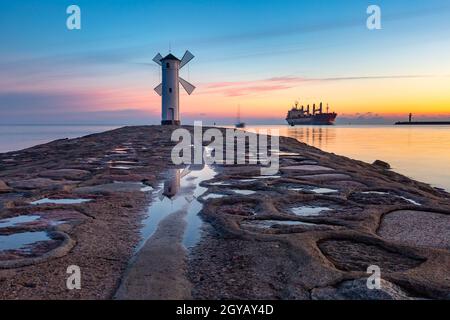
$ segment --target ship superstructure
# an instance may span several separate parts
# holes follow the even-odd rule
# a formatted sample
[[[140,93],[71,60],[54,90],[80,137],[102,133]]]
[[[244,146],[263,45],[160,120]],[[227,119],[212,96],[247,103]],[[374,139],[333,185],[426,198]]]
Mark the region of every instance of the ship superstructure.
[[[333,125],[337,115],[335,112],[329,112],[329,108],[327,104],[327,110],[324,114],[323,110],[323,106],[322,101],[317,109],[315,104],[313,104],[311,112],[309,103],[305,108],[302,104],[300,108],[297,101],[294,106],[288,113],[286,119],[289,125],[293,126],[298,125]]]

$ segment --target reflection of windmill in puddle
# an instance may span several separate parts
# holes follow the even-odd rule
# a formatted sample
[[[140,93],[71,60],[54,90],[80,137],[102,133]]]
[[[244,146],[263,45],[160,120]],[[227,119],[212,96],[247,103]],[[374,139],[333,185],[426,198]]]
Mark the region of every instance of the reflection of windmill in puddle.
[[[167,197],[171,199],[177,194],[180,188],[180,182],[182,174],[183,170],[185,169],[171,169],[169,172],[169,178],[164,181],[164,186],[163,190],[162,195]]]
[[[182,179],[188,176],[191,172],[195,171],[199,171],[204,170],[205,164],[197,165],[193,164],[188,167],[181,169],[169,169],[168,178],[164,182],[164,186],[158,194],[159,199],[162,200],[166,197],[172,201],[178,194],[184,197],[184,199],[190,204],[196,197],[190,192],[185,192],[186,190],[181,189],[186,189],[184,184],[189,181],[182,181]],[[182,192],[180,194],[180,188]]]

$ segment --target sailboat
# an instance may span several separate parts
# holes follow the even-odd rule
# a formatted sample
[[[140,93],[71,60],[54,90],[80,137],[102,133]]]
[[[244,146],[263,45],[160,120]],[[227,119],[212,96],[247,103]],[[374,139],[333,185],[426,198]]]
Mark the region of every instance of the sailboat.
[[[235,125],[236,128],[245,128],[246,124],[245,123],[241,121],[240,114],[240,105],[238,105],[238,108],[237,121]]]

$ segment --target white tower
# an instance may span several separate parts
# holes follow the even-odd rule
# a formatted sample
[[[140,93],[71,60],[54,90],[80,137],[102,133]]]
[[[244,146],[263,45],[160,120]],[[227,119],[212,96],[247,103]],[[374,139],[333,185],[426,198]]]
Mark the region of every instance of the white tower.
[[[172,54],[168,54],[164,59],[159,52],[152,60],[162,67],[162,83],[154,89],[162,98],[162,118],[161,125],[180,125],[179,106],[179,85],[180,83],[189,95],[194,91],[195,87],[185,80],[179,77],[179,70],[195,57],[188,51],[186,51],[182,59],[180,60]]]

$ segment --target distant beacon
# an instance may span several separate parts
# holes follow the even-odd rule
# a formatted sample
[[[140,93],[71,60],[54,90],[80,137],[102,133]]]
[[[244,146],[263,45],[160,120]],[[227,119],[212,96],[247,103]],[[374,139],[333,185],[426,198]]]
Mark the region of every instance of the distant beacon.
[[[154,90],[162,97],[162,116],[161,125],[180,125],[181,123],[179,113],[179,85],[180,83],[189,95],[194,91],[195,87],[191,84],[179,76],[179,70],[194,58],[194,55],[187,50],[181,60],[171,54],[171,53],[164,57],[159,53],[152,60],[162,67],[162,83],[157,86]]]

